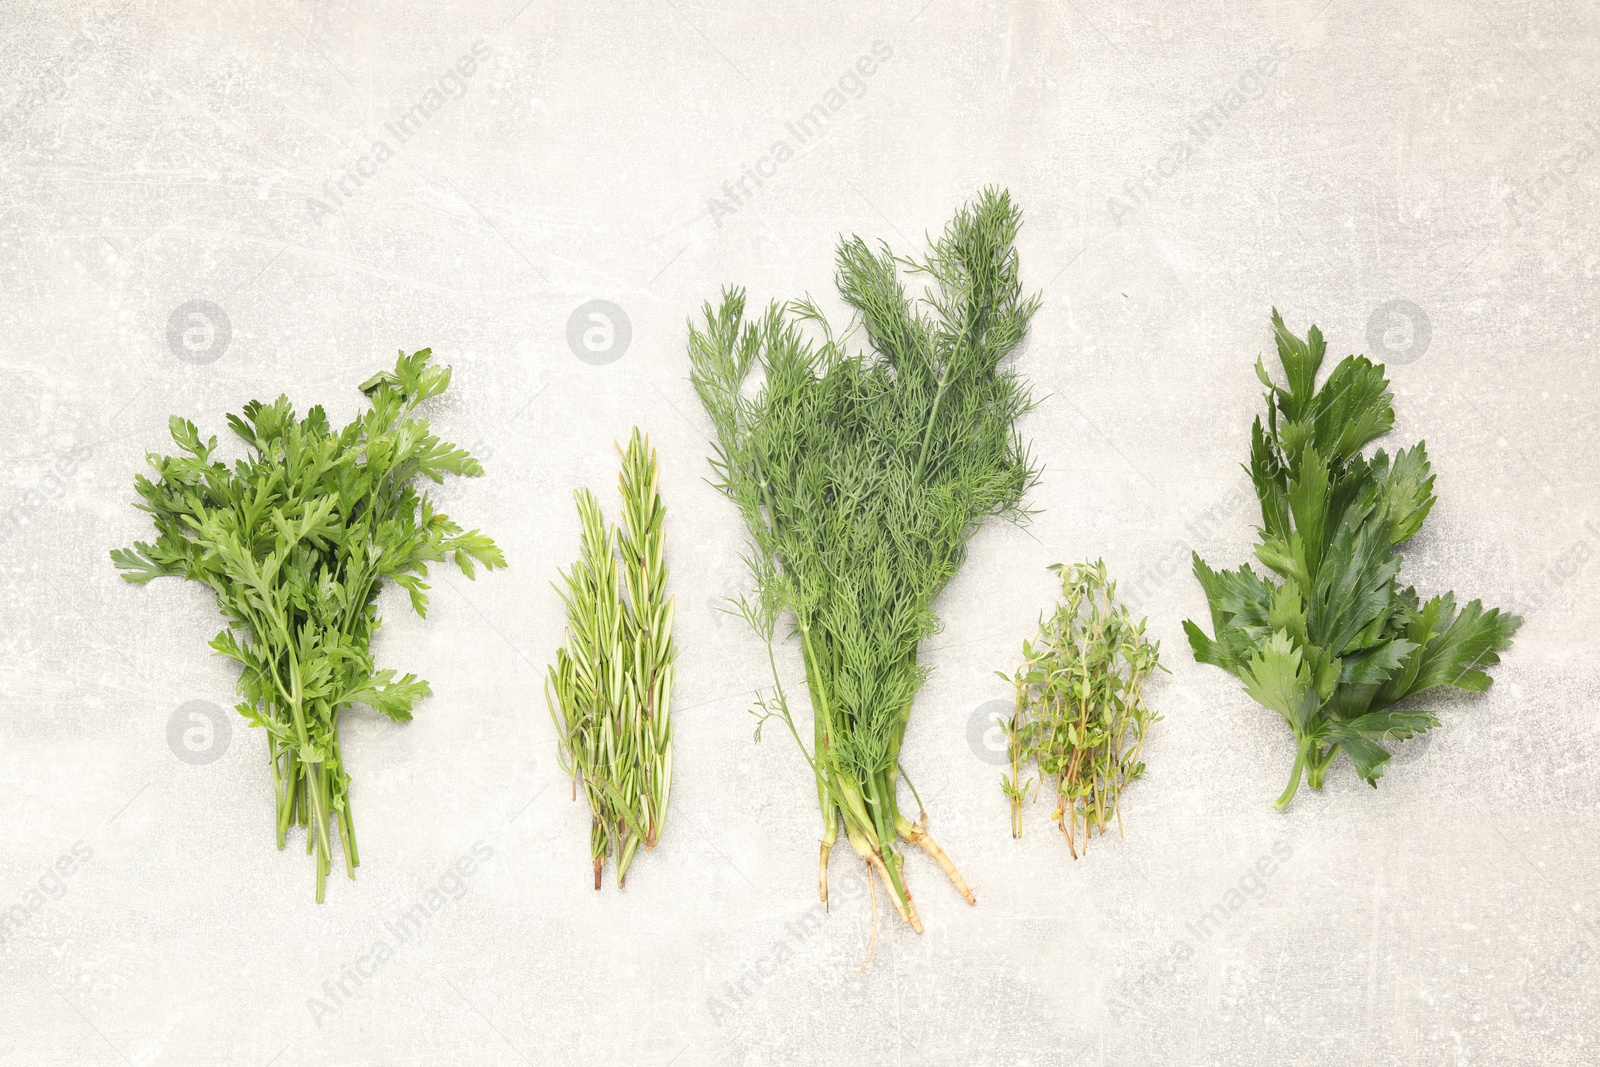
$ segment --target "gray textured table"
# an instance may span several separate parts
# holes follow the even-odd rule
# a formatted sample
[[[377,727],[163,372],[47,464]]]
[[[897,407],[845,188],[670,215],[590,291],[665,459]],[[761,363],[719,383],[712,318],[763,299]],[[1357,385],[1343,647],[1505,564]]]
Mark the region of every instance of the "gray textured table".
[[[1391,5],[1342,0],[1271,6],[898,3],[734,10],[703,3],[229,4],[30,3],[0,14],[0,230],[4,623],[1,664],[0,1064],[952,1064],[1594,1064],[1600,966],[1595,831],[1600,522],[1596,491],[1600,18],[1592,6],[1471,0]],[[708,425],[686,381],[685,318],[730,282],[762,301],[813,292],[832,310],[831,253],[838,232],[886,238],[907,253],[986,183],[1005,184],[1025,209],[1022,270],[1044,301],[1020,364],[1048,398],[1024,425],[1046,470],[1031,528],[986,528],[948,594],[904,753],[939,835],[980,898],[968,909],[923,856],[911,857],[924,936],[882,916],[871,966],[872,911],[857,862],[839,850],[831,914],[813,903],[818,823],[810,774],[784,737],[751,744],[750,692],[765,679],[757,638],[714,606],[743,587],[738,516],[705,482]],[[498,537],[513,567],[471,583],[443,574],[426,624],[387,593],[379,663],[419,671],[436,692],[405,727],[358,708],[344,719],[364,852],[357,882],[335,874],[320,908],[300,844],[275,852],[264,741],[236,718],[199,747],[169,743],[168,723],[232,704],[235,671],[205,648],[219,620],[199,586],[119,582],[106,551],[147,533],[131,481],[176,411],[219,433],[224,412],[278,392],[352,416],[361,378],[426,345],[457,372],[434,426],[485,456],[489,476],[443,489],[450,512]],[[1441,501],[1406,557],[1409,580],[1520,609],[1528,620],[1488,697],[1437,702],[1446,727],[1403,751],[1376,793],[1341,763],[1323,795],[1272,811],[1293,755],[1290,734],[1222,672],[1192,662],[1179,623],[1205,610],[1186,558],[1242,562],[1257,513],[1242,469],[1272,304],[1298,333],[1318,322],[1335,357],[1357,350],[1388,360],[1400,418],[1391,442],[1429,441]],[[578,545],[570,490],[587,483],[614,509],[615,440],[636,423],[661,447],[680,648],[675,791],[664,844],[635,863],[625,893],[590,889],[586,813],[561,780],[540,687],[564,620],[550,581]],[[1053,589],[1047,563],[1103,556],[1151,622],[1173,673],[1157,685],[1147,775],[1125,798],[1126,839],[1097,842],[1075,863],[1037,806],[1013,842],[983,715]],[[439,905],[397,937],[392,924],[443,887]]]

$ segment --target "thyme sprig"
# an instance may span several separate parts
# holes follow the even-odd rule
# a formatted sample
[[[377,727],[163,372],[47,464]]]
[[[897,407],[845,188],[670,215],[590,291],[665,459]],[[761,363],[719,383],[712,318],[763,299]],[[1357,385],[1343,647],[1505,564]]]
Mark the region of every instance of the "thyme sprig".
[[[1006,727],[1011,765],[1009,781],[1002,776],[1002,787],[1011,802],[1013,837],[1022,837],[1022,804],[1033,781],[1020,777],[1027,763],[1036,763],[1042,780],[1054,776],[1057,807],[1050,818],[1058,823],[1075,859],[1093,835],[1103,833],[1113,817],[1122,831],[1120,800],[1123,789],[1145,771],[1140,756],[1147,729],[1160,718],[1145,704],[1143,686],[1159,664],[1159,643],[1145,638],[1145,621],[1134,622],[1126,605],[1118,601],[1103,560],[1092,564],[1054,565],[1049,569],[1060,576],[1063,600],[1049,619],[1042,619],[1037,637],[1023,645],[1023,663],[1009,679],[1016,687],[1016,711]]]

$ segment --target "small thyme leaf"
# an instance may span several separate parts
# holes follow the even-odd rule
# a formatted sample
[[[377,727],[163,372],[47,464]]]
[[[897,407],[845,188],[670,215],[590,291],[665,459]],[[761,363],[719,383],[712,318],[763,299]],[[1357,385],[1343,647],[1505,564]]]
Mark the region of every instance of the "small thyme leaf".
[[[1061,578],[1063,601],[1049,619],[1042,619],[1037,637],[1024,644],[1024,662],[1010,679],[1018,691],[1016,712],[1006,727],[1012,771],[1001,787],[1011,801],[1013,837],[1022,836],[1022,804],[1032,780],[1021,780],[1022,767],[1033,760],[1045,776],[1055,776],[1058,805],[1055,816],[1075,858],[1093,835],[1103,833],[1114,818],[1121,827],[1120,799],[1123,788],[1142,775],[1145,766],[1139,759],[1147,729],[1160,718],[1145,705],[1142,686],[1159,665],[1159,643],[1146,639],[1144,619],[1135,624],[1126,606],[1117,601],[1103,561],[1049,568]]]

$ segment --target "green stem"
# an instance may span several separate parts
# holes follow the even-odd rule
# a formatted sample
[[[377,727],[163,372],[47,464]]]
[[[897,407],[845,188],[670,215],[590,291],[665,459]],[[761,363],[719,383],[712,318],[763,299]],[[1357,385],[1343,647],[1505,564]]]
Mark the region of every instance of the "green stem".
[[[281,818],[287,796],[287,784],[284,780],[280,747],[276,740],[268,735],[269,757],[273,778],[275,802],[274,822],[275,826],[275,836],[279,849],[283,848],[285,830],[281,825]]]
[[[1019,680],[1016,684],[1016,701],[1009,741],[1012,769],[1011,790],[1010,795],[1012,822],[1012,831],[1014,839],[1020,839],[1022,835],[1022,797],[1020,787],[1020,770],[1022,758],[1021,745],[1021,733],[1023,726],[1023,691],[1022,684]]]
[[[1319,790],[1323,788],[1326,771],[1338,751],[1338,745],[1329,746],[1324,750],[1321,745],[1315,745],[1313,754],[1308,760],[1308,784],[1313,788]]]
[[[877,838],[877,848],[891,879],[893,892],[903,901],[909,899],[901,875],[899,858],[892,846],[895,836],[895,813],[893,809],[892,788],[883,772],[868,776],[865,784],[864,794]]]
[[[325,781],[322,763],[307,764],[310,777],[309,785],[314,824],[312,835],[308,837],[308,845],[315,841],[316,889],[315,899],[319,904],[324,902],[326,881],[331,863],[331,850],[327,843],[328,828],[326,799],[324,791]]]
[[[940,380],[936,394],[922,438],[918,459],[913,478],[914,482],[920,481],[923,472],[933,427],[948,385],[950,368],[948,362],[941,373]]]
[[[355,869],[360,863],[354,828],[349,792],[349,777],[344,772],[337,722],[335,717],[331,738],[334,764],[338,769],[338,796],[341,802],[338,809],[339,830],[344,852],[348,878],[355,879]]]
[[[845,789],[833,742],[833,720],[818,656],[811,640],[809,626],[799,620],[808,691],[812,698],[814,722],[821,720],[824,748],[815,750],[809,758],[819,785],[819,797],[825,792],[832,795],[848,817],[855,815],[865,820],[865,813],[858,790]],[[778,677],[773,650],[769,639],[768,644],[769,662],[775,681]],[[799,738],[791,721],[789,726],[798,744]]]
[[[1274,803],[1274,807],[1279,810],[1285,810],[1294,797],[1299,787],[1304,769],[1307,763],[1311,743],[1309,739],[1301,739],[1298,744],[1297,755],[1293,766],[1289,783],[1282,795]]]
[[[328,842],[329,826],[323,766],[320,762],[305,765],[310,777],[308,784],[317,854],[317,874],[316,897],[318,903],[324,902],[326,877],[331,861],[331,849]],[[296,734],[303,748],[309,748],[309,735],[305,715],[304,698],[297,660],[290,646],[291,703],[290,708]]]
[[[280,797],[277,815],[277,846],[280,850],[285,848],[288,827],[293,820],[300,800],[300,774],[298,762],[291,747],[285,746],[280,754],[283,762],[283,789]],[[273,766],[277,767],[279,759],[275,757]]]

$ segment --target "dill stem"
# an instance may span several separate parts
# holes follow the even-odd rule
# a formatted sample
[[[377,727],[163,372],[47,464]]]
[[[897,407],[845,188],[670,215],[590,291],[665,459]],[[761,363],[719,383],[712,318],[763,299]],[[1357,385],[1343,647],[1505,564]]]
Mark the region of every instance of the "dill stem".
[[[881,773],[868,776],[865,781],[864,795],[871,818],[871,823],[876,839],[876,849],[883,860],[892,881],[891,889],[893,894],[904,898],[909,906],[909,894],[901,881],[898,863],[890,862],[893,856],[892,843],[896,836],[893,830],[893,797],[885,795],[885,782]]]
[[[824,905],[828,905],[828,893],[827,870],[830,853],[838,835],[838,822],[837,809],[830,803],[826,803],[824,810],[825,833],[820,843],[819,874],[819,888],[820,900]]]
[[[942,370],[938,387],[922,437],[918,460],[913,477],[913,481],[920,481],[924,468],[932,431],[949,381],[950,365],[948,361]]]

